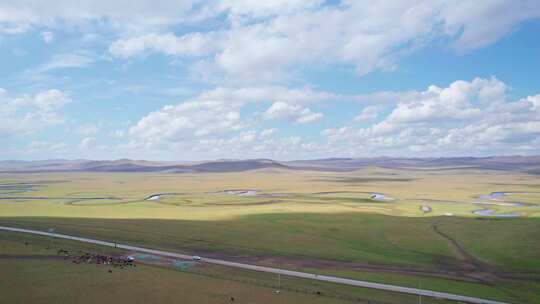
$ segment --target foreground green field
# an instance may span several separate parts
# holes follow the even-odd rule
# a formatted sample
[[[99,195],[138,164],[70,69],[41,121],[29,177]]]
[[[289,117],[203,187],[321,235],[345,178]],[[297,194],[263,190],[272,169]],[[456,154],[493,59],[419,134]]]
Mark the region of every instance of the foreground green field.
[[[518,173],[456,169],[446,170],[396,170],[369,168],[355,172],[337,173],[269,171],[223,174],[74,174],[17,174],[0,176],[0,225],[45,229],[54,227],[58,232],[220,258],[342,276],[400,285],[503,300],[515,303],[540,303],[540,241],[537,236],[540,231],[540,181],[537,176]],[[479,217],[472,213],[480,210],[491,210],[488,216]],[[493,192],[506,192],[502,195],[489,196]]]
[[[126,254],[120,250],[64,240],[52,240],[44,237],[4,232],[0,232],[0,266],[2,270],[0,289],[0,300],[4,303],[96,303],[101,302],[130,303],[230,303],[233,296],[235,303],[368,303],[416,303],[418,299],[414,296],[337,285],[285,277],[280,280],[280,294],[276,293],[277,278],[273,275],[215,266],[206,265],[185,271],[137,263],[137,267],[128,269],[115,269],[109,273],[110,267],[104,265],[84,264],[77,265],[56,255],[57,250],[61,248],[73,251],[81,251],[111,255]],[[443,303],[439,300],[424,298],[424,303]]]
[[[267,219],[241,219],[229,222],[212,221],[212,225],[198,221],[82,219],[27,218],[3,219],[0,224],[34,228],[45,230],[53,225],[59,232],[158,248],[280,267],[401,285],[463,294],[474,296],[504,300],[516,303],[537,303],[540,286],[537,232],[540,228],[540,222],[536,220],[508,219],[497,221],[480,221],[472,219],[443,218],[445,222],[439,224],[468,250],[487,264],[477,268],[461,258],[450,245],[430,228],[430,219],[401,218],[367,215],[294,215],[263,216]],[[350,228],[357,233],[342,233],[331,227],[340,227],[346,231]],[[523,239],[515,237],[513,233],[524,232]],[[364,269],[363,265],[376,266],[375,269]],[[411,269],[425,271],[422,273],[410,273]],[[327,261],[339,261],[335,264]]]

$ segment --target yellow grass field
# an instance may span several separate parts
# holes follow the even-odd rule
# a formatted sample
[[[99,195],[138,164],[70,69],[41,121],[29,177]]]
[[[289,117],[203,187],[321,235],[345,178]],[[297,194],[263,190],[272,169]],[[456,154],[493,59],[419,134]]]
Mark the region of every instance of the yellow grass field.
[[[371,168],[350,173],[297,172],[273,170],[241,173],[183,174],[119,173],[73,173],[0,175],[0,184],[43,182],[29,192],[18,193],[12,196],[26,197],[18,203],[5,201],[0,204],[0,215],[5,216],[41,216],[64,217],[172,219],[201,220],[230,219],[241,215],[279,213],[326,213],[361,212],[400,216],[435,216],[439,215],[474,216],[471,212],[486,206],[498,213],[516,212],[525,217],[536,217],[540,215],[540,208],[527,206],[511,206],[503,204],[478,205],[472,203],[478,201],[479,196],[498,191],[521,192],[491,202],[510,200],[514,202],[540,203],[540,182],[537,176],[497,171],[446,170],[412,171]],[[255,189],[261,194],[279,194],[276,196],[243,196],[211,193],[228,189]],[[387,201],[377,201],[369,199],[372,193],[381,193],[392,199]],[[158,193],[173,193],[161,197],[160,201],[145,201],[145,197]],[[419,209],[423,205],[430,206],[432,211],[426,214]],[[110,198],[99,200],[84,200],[89,197]],[[32,201],[32,197],[51,198]]]

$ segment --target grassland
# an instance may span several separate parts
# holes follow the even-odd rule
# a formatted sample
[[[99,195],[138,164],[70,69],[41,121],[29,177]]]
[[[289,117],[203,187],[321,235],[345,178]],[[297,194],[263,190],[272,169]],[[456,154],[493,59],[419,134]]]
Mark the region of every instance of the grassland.
[[[424,288],[522,303],[540,302],[540,241],[537,236],[540,231],[540,181],[538,176],[508,172],[455,169],[441,170],[398,170],[368,168],[360,171],[343,173],[274,171],[256,171],[245,173],[195,174],[105,173],[5,174],[0,176],[0,224],[43,229],[54,227],[60,232],[159,248],[295,269],[299,269],[414,287],[421,284]],[[519,218],[494,218],[479,220],[471,211],[490,208],[497,214],[520,214]],[[257,194],[244,196],[224,193],[225,189],[257,189]],[[497,191],[512,192],[501,198],[484,200],[478,197]],[[382,201],[371,200],[372,193],[381,193],[390,199]],[[144,200],[151,194],[163,194],[159,200]],[[431,213],[419,210],[422,205],[430,205]]]
[[[417,303],[417,297],[399,294],[285,277],[281,278],[279,285],[280,294],[275,293],[278,283],[274,275],[209,265],[202,265],[183,271],[176,269],[137,263],[137,267],[123,270],[115,269],[110,274],[106,265],[82,264],[76,265],[55,255],[58,249],[63,249],[111,255],[125,254],[125,252],[111,248],[63,240],[52,240],[41,236],[23,235],[16,233],[0,232],[0,266],[2,270],[0,289],[0,300],[5,303],[153,303],[231,303],[230,298],[234,297],[234,303],[363,303],[371,301],[378,303]],[[433,299],[424,299],[425,303],[439,303]]]

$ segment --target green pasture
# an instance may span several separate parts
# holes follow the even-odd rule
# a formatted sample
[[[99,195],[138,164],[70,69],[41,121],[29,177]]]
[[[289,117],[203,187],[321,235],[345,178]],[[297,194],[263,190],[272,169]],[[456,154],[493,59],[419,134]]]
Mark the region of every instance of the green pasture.
[[[366,303],[370,301],[383,304],[416,303],[418,298],[415,296],[306,280],[283,276],[279,279],[280,293],[275,293],[278,286],[278,278],[274,275],[212,265],[197,266],[184,271],[173,268],[159,267],[137,263],[137,268],[121,269],[113,269],[112,273],[108,272],[109,267],[103,265],[85,264],[75,265],[68,260],[47,258],[55,255],[58,248],[104,254],[121,254],[125,252],[111,248],[58,239],[54,240],[45,237],[6,232],[0,232],[0,266],[2,270],[0,289],[0,301],[8,303],[95,303],[101,302],[130,303],[178,303],[180,298],[180,303],[230,303],[230,296],[235,298],[235,303]],[[424,298],[424,303],[442,303],[436,299]]]

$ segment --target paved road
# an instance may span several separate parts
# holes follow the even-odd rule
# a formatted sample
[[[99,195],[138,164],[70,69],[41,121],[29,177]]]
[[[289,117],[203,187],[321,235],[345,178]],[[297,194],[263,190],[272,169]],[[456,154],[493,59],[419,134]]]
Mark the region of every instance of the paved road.
[[[220,260],[202,257],[201,262],[203,262],[232,267],[296,277],[334,283],[397,292],[445,299],[470,303],[487,304],[506,304],[501,302],[478,298],[458,295],[421,289],[369,282],[330,276],[320,275],[309,273],[293,271],[281,269]],[[164,251],[145,248],[92,239],[42,231],[9,227],[0,226],[0,230],[35,234],[40,235],[77,241],[141,252],[183,259],[191,259],[193,256]]]

